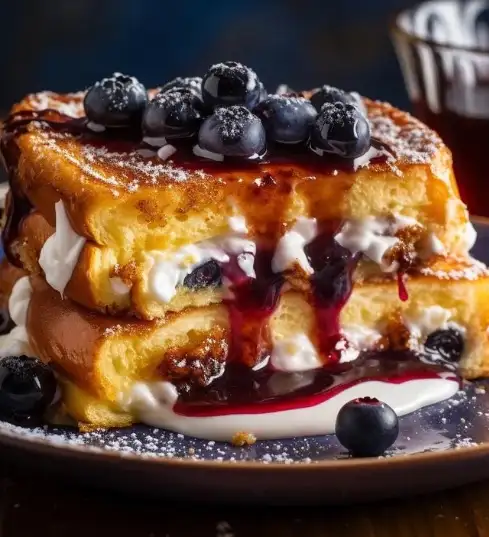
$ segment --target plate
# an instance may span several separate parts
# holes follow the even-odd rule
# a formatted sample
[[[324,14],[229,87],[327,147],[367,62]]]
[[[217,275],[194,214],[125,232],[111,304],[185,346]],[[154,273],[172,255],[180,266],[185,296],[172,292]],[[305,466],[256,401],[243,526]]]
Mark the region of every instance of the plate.
[[[23,467],[82,481],[91,485],[107,487],[130,493],[210,501],[279,504],[316,504],[367,501],[416,493],[424,493],[469,483],[489,477],[489,380],[465,385],[452,399],[422,409],[400,419],[400,435],[394,447],[380,458],[351,459],[333,435],[273,441],[260,441],[246,448],[238,448],[223,443],[200,440],[141,425],[125,429],[79,433],[74,430],[50,427],[27,429],[0,422],[0,446],[3,459],[8,458]],[[474,218],[478,239],[473,251],[474,257],[489,262],[489,220]]]

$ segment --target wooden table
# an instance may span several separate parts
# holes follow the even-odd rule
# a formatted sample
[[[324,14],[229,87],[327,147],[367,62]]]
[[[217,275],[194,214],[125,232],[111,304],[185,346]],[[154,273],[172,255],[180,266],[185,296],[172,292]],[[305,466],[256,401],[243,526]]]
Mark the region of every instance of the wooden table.
[[[21,476],[10,468],[0,467],[2,478],[0,482],[0,537],[90,537],[99,535],[125,537],[354,537],[489,537],[489,481],[433,495],[354,506],[330,507],[257,507],[183,504],[125,497],[112,493],[86,489],[74,484],[59,483],[34,476]]]

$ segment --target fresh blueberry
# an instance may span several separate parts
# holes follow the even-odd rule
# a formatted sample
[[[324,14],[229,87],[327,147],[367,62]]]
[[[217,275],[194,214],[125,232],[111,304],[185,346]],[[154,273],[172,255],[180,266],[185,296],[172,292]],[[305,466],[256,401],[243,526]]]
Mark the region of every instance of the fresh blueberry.
[[[317,114],[316,110],[307,99],[300,97],[292,97],[280,95],[270,95],[255,108],[253,112],[261,119],[267,133],[268,139],[276,142],[292,144],[296,144],[306,141],[309,137],[311,127]]]
[[[175,88],[165,92],[159,92],[148,104],[143,116],[142,128],[145,136],[173,138],[183,138],[191,136],[197,132],[201,122],[200,101],[199,97],[187,89],[179,88]]]
[[[198,141],[201,148],[208,151],[226,156],[248,158],[263,154],[266,146],[266,139],[265,130],[260,119],[243,106],[218,107],[211,116],[205,119],[199,131]]]
[[[356,104],[356,100],[353,95],[345,91],[332,86],[326,85],[321,86],[323,87],[316,89],[310,99],[310,100],[314,107],[319,111],[325,103],[332,103],[340,102],[344,104]]]
[[[397,438],[399,431],[398,417],[392,407],[374,398],[364,397],[347,402],[340,410],[337,417],[335,431],[339,441],[353,456],[362,457],[368,457],[379,456],[392,446]]]
[[[217,106],[243,105],[252,110],[258,103],[262,93],[262,87],[254,71],[238,62],[229,61],[214,65],[209,69],[203,79],[202,86],[202,94],[204,102],[207,108],[212,109]]]
[[[211,260],[193,270],[190,274],[185,277],[184,284],[187,288],[194,289],[198,289],[217,286],[221,284],[221,270],[217,262],[213,260]]]
[[[101,125],[108,127],[118,127],[127,126],[139,123],[148,100],[147,92],[145,88],[136,78],[119,73],[115,73],[112,77],[104,79],[94,84],[88,91],[85,97],[84,102],[85,113],[89,120]]]
[[[333,104],[329,103],[324,104],[316,119],[312,129],[311,142],[311,149],[321,154],[324,152],[336,155],[340,157],[354,159],[366,153],[370,146],[370,126],[368,120],[364,114],[354,105],[337,102]]]
[[[0,361],[0,417],[10,421],[17,421],[27,417],[36,418],[41,418],[46,408],[53,402],[57,388],[56,380],[51,368],[34,358],[11,356]]]
[[[160,92],[163,93],[176,88],[184,88],[188,89],[192,92],[201,97],[202,77],[178,77],[162,85]]]
[[[426,353],[433,358],[439,357],[444,361],[455,363],[459,361],[464,351],[464,338],[460,331],[453,328],[446,329],[439,329],[429,335],[424,345]]]

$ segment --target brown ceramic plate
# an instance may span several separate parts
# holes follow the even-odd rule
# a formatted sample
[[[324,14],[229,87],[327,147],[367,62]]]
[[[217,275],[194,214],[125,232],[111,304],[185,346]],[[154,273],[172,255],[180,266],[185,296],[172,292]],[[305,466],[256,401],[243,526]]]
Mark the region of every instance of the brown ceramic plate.
[[[400,419],[400,435],[393,448],[382,458],[350,459],[333,435],[275,441],[262,441],[248,448],[236,448],[226,444],[203,441],[144,426],[83,434],[67,429],[24,429],[0,422],[0,438],[1,456],[32,470],[47,472],[93,485],[113,488],[124,492],[210,501],[305,504],[355,502],[432,491],[464,484],[489,477],[489,381],[468,384],[452,399],[417,411]],[[489,221],[475,217],[478,240],[473,252],[480,260],[489,261]]]

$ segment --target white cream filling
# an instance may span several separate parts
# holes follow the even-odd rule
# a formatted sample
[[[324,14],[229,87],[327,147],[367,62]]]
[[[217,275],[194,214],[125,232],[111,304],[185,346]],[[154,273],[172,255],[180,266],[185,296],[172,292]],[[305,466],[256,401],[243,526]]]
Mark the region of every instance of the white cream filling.
[[[342,334],[348,342],[350,346],[360,351],[369,350],[375,347],[376,343],[382,338],[382,334],[377,330],[360,325],[346,325],[341,328]]]
[[[7,334],[0,336],[0,358],[4,358],[8,356],[21,356],[36,357],[30,345],[25,325],[26,324],[28,308],[32,293],[32,289],[29,278],[30,277],[24,276],[17,281],[13,287],[9,300],[9,312],[13,322],[17,325]]]
[[[464,336],[467,330],[457,323],[451,321],[453,312],[438,305],[434,305],[415,313],[407,314],[403,314],[403,321],[410,333],[410,344],[415,350],[424,343],[425,339],[432,333],[438,330],[445,330],[451,328],[458,330]]]
[[[176,414],[173,409],[176,399],[176,388],[168,382],[150,383],[136,383],[126,396],[122,398],[124,409],[134,413],[143,422],[152,426],[163,428],[196,437],[220,441],[230,441],[236,432],[242,431],[253,433],[258,439],[267,439],[328,434],[334,433],[337,414],[345,403],[355,398],[368,396],[376,398],[388,404],[401,416],[451,397],[457,393],[459,385],[455,375],[441,373],[439,378],[410,380],[397,384],[379,381],[365,381],[345,389],[333,397],[314,406],[274,412],[250,414],[238,414],[204,417],[192,417]],[[286,375],[293,379],[294,374]]]
[[[270,361],[273,367],[278,371],[291,372],[301,372],[319,368],[323,365],[314,346],[305,334],[298,334],[292,337],[284,339],[275,343],[271,355]]]
[[[66,286],[71,278],[80,254],[86,241],[84,237],[79,236],[73,229],[68,218],[63,202],[60,200],[55,204],[56,218],[56,232],[48,238],[41,250],[39,260],[39,264],[44,271],[46,280],[48,284],[62,295]]]
[[[419,224],[416,220],[409,217],[398,215],[394,215],[392,220],[384,217],[376,217],[370,216],[360,220],[354,220],[348,221],[344,224],[339,233],[335,235],[335,240],[342,246],[347,249],[353,254],[361,253],[374,262],[378,264],[383,271],[390,272],[396,271],[399,265],[395,262],[390,264],[386,264],[383,259],[387,251],[397,244],[400,240],[394,235],[403,228]]]
[[[213,259],[219,263],[229,263],[231,254],[236,256],[238,265],[247,277],[252,278],[256,277],[254,269],[254,260],[256,252],[256,244],[244,236],[247,231],[245,219],[238,215],[229,218],[229,225],[231,232],[225,235],[193,244],[188,244],[173,252],[155,250],[147,253],[146,258],[148,286],[149,293],[154,300],[163,303],[168,303],[176,294],[178,286],[183,285],[185,279],[193,270]]]
[[[304,247],[316,237],[317,233],[317,222],[315,218],[299,217],[291,230],[287,231],[279,240],[272,261],[272,269],[274,273],[279,273],[293,267],[296,263],[303,269],[306,274],[311,274],[314,272],[310,264],[304,251]]]

